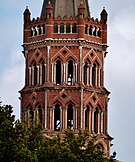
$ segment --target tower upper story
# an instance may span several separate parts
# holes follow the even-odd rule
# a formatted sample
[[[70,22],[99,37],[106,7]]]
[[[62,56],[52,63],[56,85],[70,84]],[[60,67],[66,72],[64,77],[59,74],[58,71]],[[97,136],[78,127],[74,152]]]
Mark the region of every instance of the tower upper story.
[[[42,40],[53,39],[73,39],[77,41],[79,40],[83,40],[97,44],[99,44],[102,46],[106,47],[107,43],[107,13],[105,9],[103,9],[100,15],[100,20],[94,18],[90,16],[89,6],[88,5],[88,1],[86,0],[69,0],[65,1],[61,0],[44,0],[43,6],[42,9],[41,16],[36,19],[35,18],[31,19],[31,14],[28,8],[27,7],[24,13],[24,45],[37,41],[41,42]]]

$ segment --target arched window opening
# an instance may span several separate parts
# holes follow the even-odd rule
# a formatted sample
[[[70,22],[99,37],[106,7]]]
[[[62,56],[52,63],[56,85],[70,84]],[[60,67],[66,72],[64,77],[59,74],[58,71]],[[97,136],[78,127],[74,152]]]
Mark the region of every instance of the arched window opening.
[[[85,28],[85,34],[88,34],[88,25],[86,25]]]
[[[74,130],[73,129],[73,107],[70,103],[68,106],[67,115],[67,128]]]
[[[64,33],[64,24],[60,24],[60,33]]]
[[[43,62],[42,67],[42,84],[46,83],[45,82],[45,77],[46,73],[45,68],[45,64]]]
[[[97,150],[98,149],[102,151],[104,151],[104,148],[102,144],[98,144],[97,146]]]
[[[92,35],[92,26],[90,26],[89,31],[89,35]]]
[[[30,115],[29,118],[30,126],[32,126],[34,121],[34,113],[32,109],[30,109],[29,114]]]
[[[90,111],[88,106],[85,111],[85,129],[89,130],[87,129],[89,129],[89,123],[90,125],[89,120],[89,113]]]
[[[58,24],[54,24],[54,33],[58,33]]]
[[[42,34],[45,34],[45,24],[43,24],[42,27]]]
[[[38,29],[38,35],[41,35],[41,28],[39,24]]]
[[[73,83],[73,63],[71,59],[68,63],[68,85],[72,85]]]
[[[70,24],[66,24],[66,33],[70,33]]]
[[[94,113],[94,132],[97,133],[98,133],[98,110],[97,107]]]
[[[60,130],[61,125],[60,120],[60,105],[58,104],[56,104],[54,112],[54,130],[56,131]]]
[[[96,64],[94,64],[92,70],[92,85],[95,86],[96,84]]]
[[[34,68],[34,85],[37,85],[37,67],[35,63]]]
[[[42,127],[42,109],[39,109],[38,112],[38,117],[39,123]]]
[[[84,82],[83,80],[84,84],[87,84],[87,76],[88,78],[87,74],[88,64],[87,61],[84,65]]]
[[[37,34],[37,27],[35,25],[34,30],[34,36],[38,35]]]
[[[61,84],[61,62],[58,60],[56,63],[56,84]]]
[[[97,36],[100,37],[101,37],[101,29],[99,28],[97,32]]]
[[[93,36],[97,36],[97,31],[96,27],[94,27],[93,34]]]
[[[75,22],[72,26],[72,33],[76,33],[76,25]]]

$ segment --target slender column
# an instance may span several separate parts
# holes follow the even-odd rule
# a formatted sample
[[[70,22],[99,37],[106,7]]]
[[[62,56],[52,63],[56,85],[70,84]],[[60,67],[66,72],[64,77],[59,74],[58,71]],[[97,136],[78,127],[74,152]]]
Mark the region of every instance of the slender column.
[[[63,82],[63,63],[61,63],[61,85]]]
[[[79,46],[80,52],[80,82],[82,82],[82,46]]]
[[[76,83],[75,82],[75,63],[73,63],[73,77],[72,84]]]
[[[103,133],[103,126],[104,128],[103,123],[103,117],[104,113],[103,115],[104,112],[101,112],[101,133]]]
[[[50,129],[52,129],[52,109],[50,107]]]
[[[52,84],[54,81],[54,63],[52,63]]]
[[[60,130],[64,129],[63,128],[63,113],[62,115],[63,111],[61,107],[60,108]]]
[[[65,129],[67,129],[67,108],[66,106],[65,113]]]
[[[39,112],[37,108],[36,113],[36,119],[38,125],[39,123]]]
[[[75,127],[77,130],[77,120],[78,122],[77,117],[78,117],[77,114],[77,107],[75,110],[76,121],[75,119]]]
[[[75,124],[76,126],[75,121],[75,117],[76,119],[75,112],[75,108],[73,106],[73,129],[75,129]]]
[[[54,106],[52,109],[52,130],[54,130]]]
[[[28,110],[27,115],[27,119],[28,127],[30,127],[30,110]]]
[[[29,86],[31,86],[31,80],[32,76],[31,75],[32,69],[33,68],[29,67]]]
[[[85,117],[86,106],[84,110],[83,108],[83,113],[84,111],[83,116],[83,129],[85,129],[85,127],[86,115]]]
[[[101,115],[100,117],[101,114],[99,110],[98,115],[98,134],[100,134],[101,130],[100,128],[101,124],[101,117],[100,119]]]
[[[101,77],[100,70],[102,69],[98,68],[98,87],[100,87],[100,75]]]
[[[94,110],[92,110],[92,133],[94,133]]]
[[[75,82],[77,82],[77,76],[78,78],[77,73],[77,63],[75,63]]]
[[[83,88],[81,88],[81,98],[80,96],[81,100],[81,104],[80,117],[80,129],[82,129],[82,120],[83,108]]]
[[[89,129],[88,127],[90,134],[91,132],[91,126],[92,128],[91,122],[92,124],[91,119],[91,114],[92,112],[90,108],[89,111]]]
[[[37,65],[37,85],[39,85],[39,73],[40,75],[39,70],[39,65]]]
[[[45,91],[45,106],[44,115],[45,115],[44,119],[45,129],[47,129],[47,120],[48,122],[47,114],[47,91]]]
[[[70,26],[70,33],[72,33],[72,23]]]
[[[68,81],[68,63],[66,63],[66,71],[65,69],[66,73],[66,84]]]
[[[90,68],[90,84],[92,87],[92,71],[93,65],[91,65]]]
[[[32,68],[32,85],[34,85],[34,65]]]
[[[90,71],[89,73],[89,65],[87,68],[87,85],[89,85],[89,77],[90,79],[89,75]]]
[[[47,82],[49,82],[49,75],[50,77],[49,73],[50,67],[49,68],[50,64],[49,62],[50,60],[50,46],[47,46],[47,57],[48,55],[47,63],[48,67],[47,65]]]
[[[63,68],[64,74],[63,78],[64,77],[63,81],[65,84],[66,80],[66,65],[67,64],[63,63]]]
[[[54,63],[54,76],[53,74],[54,80],[53,78],[55,85],[56,83],[56,63]]]
[[[86,64],[82,64],[82,81],[84,84],[84,65]]]
[[[43,76],[42,71],[42,65],[40,63],[40,85],[42,85],[42,74]]]
[[[97,87],[97,83],[98,77],[97,78],[98,70],[96,66],[96,75],[95,80],[95,84]]]
[[[64,33],[66,33],[66,25],[64,25]]]

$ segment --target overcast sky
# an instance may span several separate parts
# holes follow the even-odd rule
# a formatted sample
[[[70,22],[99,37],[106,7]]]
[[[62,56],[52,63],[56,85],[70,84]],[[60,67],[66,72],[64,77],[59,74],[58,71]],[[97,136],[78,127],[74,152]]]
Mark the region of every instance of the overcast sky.
[[[96,0],[90,0],[90,4],[91,16],[99,17],[101,11],[104,6],[108,12],[109,16],[108,39],[108,43],[109,47],[107,56],[105,60],[105,85],[107,89],[111,92],[109,104],[108,109],[109,107],[109,133],[114,139],[112,142],[114,145],[111,150],[117,152],[117,158],[124,162],[134,162],[135,144],[135,108],[134,104],[135,96],[135,0]],[[19,95],[18,91],[24,86],[24,58],[22,52],[22,39],[23,17],[23,13],[27,4],[32,12],[32,17],[36,17],[40,16],[41,9],[43,0],[0,0],[0,97],[4,104],[11,104],[14,108],[14,113],[18,119],[20,111]]]

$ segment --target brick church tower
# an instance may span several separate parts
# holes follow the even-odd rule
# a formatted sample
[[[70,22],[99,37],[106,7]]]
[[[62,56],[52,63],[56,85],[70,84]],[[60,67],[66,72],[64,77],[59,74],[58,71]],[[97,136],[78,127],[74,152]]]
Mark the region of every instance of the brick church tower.
[[[63,133],[65,129],[69,128],[73,130],[77,133],[86,129],[88,129],[90,134],[94,134],[99,136],[98,142],[108,157],[110,154],[110,142],[112,138],[108,134],[107,119],[108,121],[108,97],[109,93],[104,86],[104,61],[107,51],[107,13],[105,9],[102,10],[100,20],[91,17],[87,0],[44,0],[40,17],[31,19],[31,14],[27,6],[24,15],[24,36],[23,45],[25,61],[25,87],[20,91],[21,97],[21,118],[30,124],[30,120],[41,124],[43,129],[46,134],[51,136],[54,133],[58,132]]]

